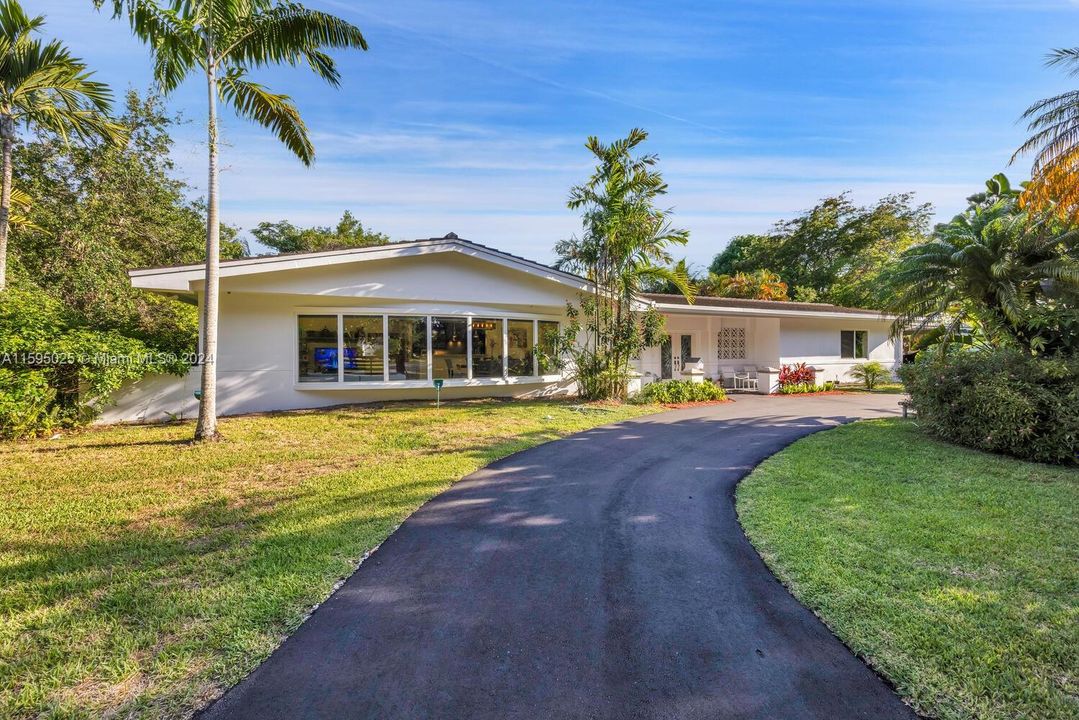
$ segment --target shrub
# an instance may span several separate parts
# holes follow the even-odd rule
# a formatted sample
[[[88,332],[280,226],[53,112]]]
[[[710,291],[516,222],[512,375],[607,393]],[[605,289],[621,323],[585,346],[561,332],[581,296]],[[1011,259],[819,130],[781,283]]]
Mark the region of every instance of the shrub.
[[[0,436],[18,437],[47,432],[58,426],[70,427],[91,420],[125,382],[135,380],[150,372],[186,373],[189,363],[181,356],[160,353],[140,340],[126,336],[115,330],[88,328],[81,318],[68,310],[60,301],[37,288],[11,285],[0,296]]]
[[[863,383],[866,389],[871,391],[878,385],[891,379],[891,372],[879,362],[875,361],[868,362],[856,365],[849,370],[847,374],[859,381]]]
[[[999,349],[983,351],[964,351],[945,356],[935,355],[903,367],[900,372],[921,422],[930,433],[940,438],[983,450],[1002,453],[1029,460],[1058,463],[1076,463],[1079,450],[1079,358],[1034,358],[1016,350]]]
[[[723,388],[711,382],[696,383],[680,380],[668,380],[647,384],[637,398],[638,402],[647,403],[674,404],[692,402],[716,401],[726,399],[726,394]]]
[[[815,370],[807,366],[805,362],[794,365],[782,365],[779,373],[778,380],[780,388],[785,386],[808,385],[814,384],[815,380]]]
[[[786,395],[803,394],[821,392],[828,392],[835,389],[836,383],[832,381],[827,381],[822,384],[816,384],[807,382],[797,383],[789,383],[785,385],[781,384],[778,389],[778,394]]]
[[[0,438],[8,439],[25,437],[30,435],[51,431],[57,424],[58,408],[53,404],[56,396],[56,390],[50,386],[45,371],[32,371],[20,373],[4,368],[0,368]]]

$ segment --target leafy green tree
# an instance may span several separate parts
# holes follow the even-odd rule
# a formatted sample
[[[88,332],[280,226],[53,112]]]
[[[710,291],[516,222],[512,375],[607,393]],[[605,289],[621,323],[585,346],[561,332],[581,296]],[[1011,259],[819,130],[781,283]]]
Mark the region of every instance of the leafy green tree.
[[[382,245],[390,242],[389,236],[366,229],[349,211],[345,211],[340,221],[333,227],[321,226],[300,228],[284,220],[273,223],[269,222],[262,222],[250,232],[260,243],[281,253],[298,252],[310,252]]]
[[[154,78],[164,93],[170,94],[192,73],[202,74],[207,86],[208,198],[206,229],[206,270],[203,306],[203,357],[200,409],[195,435],[197,441],[217,439],[216,370],[220,248],[218,170],[218,101],[229,104],[237,113],[267,128],[307,166],[314,161],[314,150],[306,126],[291,99],[248,79],[249,69],[273,65],[306,65],[319,77],[336,87],[341,79],[334,59],[325,52],[329,48],[368,48],[359,28],[335,16],[284,0],[170,0],[162,5],[156,0],[95,0],[96,6],[111,5],[115,17],[128,16],[134,34],[149,45],[154,57]]]
[[[119,140],[119,127],[108,119],[112,96],[106,85],[92,80],[84,64],[57,40],[45,42],[34,35],[44,26],[44,16],[29,17],[17,0],[0,0],[0,144],[2,148],[2,181],[0,185],[0,292],[5,288],[7,277],[7,254],[12,205],[13,150],[18,139],[17,131],[20,126],[45,128],[66,140],[74,135],[82,139],[97,137]]]
[[[709,268],[710,273],[717,276],[732,275],[738,272],[744,272],[758,270],[768,263],[768,252],[773,252],[777,241],[770,235],[748,234],[733,237],[723,251],[715,256]]]
[[[103,142],[69,145],[49,132],[41,132],[15,150],[16,182],[38,198],[26,215],[33,227],[12,229],[12,269],[60,300],[90,327],[116,330],[142,340],[165,352],[192,353],[197,339],[196,312],[192,306],[132,288],[127,273],[130,268],[201,262],[205,260],[204,204],[187,200],[193,189],[175,177],[170,132],[180,120],[165,113],[160,97],[143,98],[129,91],[124,114],[116,120],[128,138],[122,145]],[[237,228],[223,226],[222,256],[232,258],[246,253],[244,245],[236,240]]]
[[[713,262],[711,269],[716,274],[748,273],[767,269],[783,278],[796,298],[814,294],[818,301],[854,306],[867,306],[879,302],[877,277],[901,252],[927,234],[931,209],[929,205],[913,205],[913,194],[889,195],[870,207],[857,207],[846,193],[820,201],[818,205],[796,218],[777,223],[770,234],[738,236]]]
[[[188,200],[191,188],[173,177],[169,131],[178,119],[163,112],[159,98],[141,99],[133,91],[127,95],[127,110],[118,120],[128,140],[119,146],[102,141],[71,145],[44,129],[20,144],[14,152],[15,183],[32,191],[37,201],[23,209],[25,222],[11,225],[9,288],[0,295],[0,435],[19,436],[84,422],[94,416],[120,384],[151,372],[186,373],[197,341],[197,312],[195,306],[133,288],[126,273],[131,267],[201,262],[204,258],[204,205]],[[223,243],[223,251],[233,258],[244,252],[242,244],[232,240]],[[234,237],[236,228],[223,227],[223,238]]]
[[[987,183],[988,192],[972,196],[968,209],[945,224],[938,225],[932,240],[908,248],[884,277],[889,309],[898,314],[894,329],[923,329],[943,322],[952,336],[960,333],[965,325],[977,325],[994,343],[1014,345],[1033,354],[1075,353],[1079,346],[1079,229],[1063,225],[1054,214],[1025,211],[1005,178],[998,176]]]
[[[688,232],[671,226],[668,212],[655,207],[656,200],[667,192],[667,186],[655,166],[659,158],[653,154],[634,156],[634,150],[647,139],[647,131],[633,128],[627,137],[606,145],[590,136],[585,145],[597,160],[596,170],[586,182],[571,189],[567,207],[583,211],[583,235],[557,243],[558,267],[585,275],[595,284],[593,294],[582,298],[580,308],[569,308],[572,321],[564,343],[573,358],[580,395],[589,399],[624,397],[629,361],[642,350],[659,342],[663,319],[654,311],[642,312],[637,309],[635,296],[647,282],[670,282],[688,296],[692,293],[688,278],[671,269],[670,247],[687,243]],[[586,339],[582,344],[577,342],[578,329],[583,329]]]

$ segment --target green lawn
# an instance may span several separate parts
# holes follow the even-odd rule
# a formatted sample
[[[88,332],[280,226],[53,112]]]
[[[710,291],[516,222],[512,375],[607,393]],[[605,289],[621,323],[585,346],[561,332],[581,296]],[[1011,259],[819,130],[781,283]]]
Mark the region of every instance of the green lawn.
[[[939,718],[1028,719],[1079,718],[1079,470],[1026,463],[944,444],[924,437],[913,423],[896,420],[865,421],[808,437],[765,462],[738,487],[738,510],[747,534],[775,573],[851,647],[889,678],[918,711]]]
[[[72,435],[59,440],[0,444],[0,717],[174,717],[188,715],[244,676],[272,651],[362,558],[423,502],[459,478],[500,457],[574,431],[655,411],[655,407],[617,406],[578,413],[567,402],[460,402],[437,409],[419,404],[255,416],[221,421],[225,443],[190,445],[191,425],[115,428]]]

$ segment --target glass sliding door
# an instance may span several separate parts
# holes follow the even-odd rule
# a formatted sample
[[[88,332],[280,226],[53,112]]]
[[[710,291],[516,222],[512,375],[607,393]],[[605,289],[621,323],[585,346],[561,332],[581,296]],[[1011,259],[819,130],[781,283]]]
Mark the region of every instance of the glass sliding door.
[[[383,316],[345,316],[343,318],[343,353],[341,361],[343,368],[343,381],[348,382],[384,382],[384,349]]]
[[[534,362],[535,358],[534,349],[535,342],[534,333],[534,323],[530,320],[516,320],[510,319],[508,325],[508,335],[509,345],[507,349],[508,375],[512,377],[526,377],[535,375]]]
[[[472,321],[472,378],[503,378],[503,319],[475,318]]]
[[[390,316],[388,320],[389,380],[427,380],[427,324],[426,317],[418,316]]]
[[[455,379],[467,379],[468,364],[467,345],[467,320],[462,317],[433,317],[431,325],[432,371],[434,378]]]
[[[306,315],[298,317],[298,381],[302,383],[315,382],[337,382],[339,365],[338,352],[338,317],[334,315]]]

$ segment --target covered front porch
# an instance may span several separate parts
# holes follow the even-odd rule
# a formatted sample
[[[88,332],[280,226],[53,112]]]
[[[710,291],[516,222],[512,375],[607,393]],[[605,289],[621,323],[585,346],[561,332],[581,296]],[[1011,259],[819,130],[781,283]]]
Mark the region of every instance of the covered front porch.
[[[641,355],[638,368],[644,384],[659,380],[700,378],[721,383],[729,390],[741,390],[744,383],[736,383],[731,371],[741,374],[750,369],[757,377],[756,392],[765,393],[776,390],[780,365],[780,319],[776,317],[727,316],[714,313],[664,313],[666,320],[666,339],[660,346],[646,349]]]

